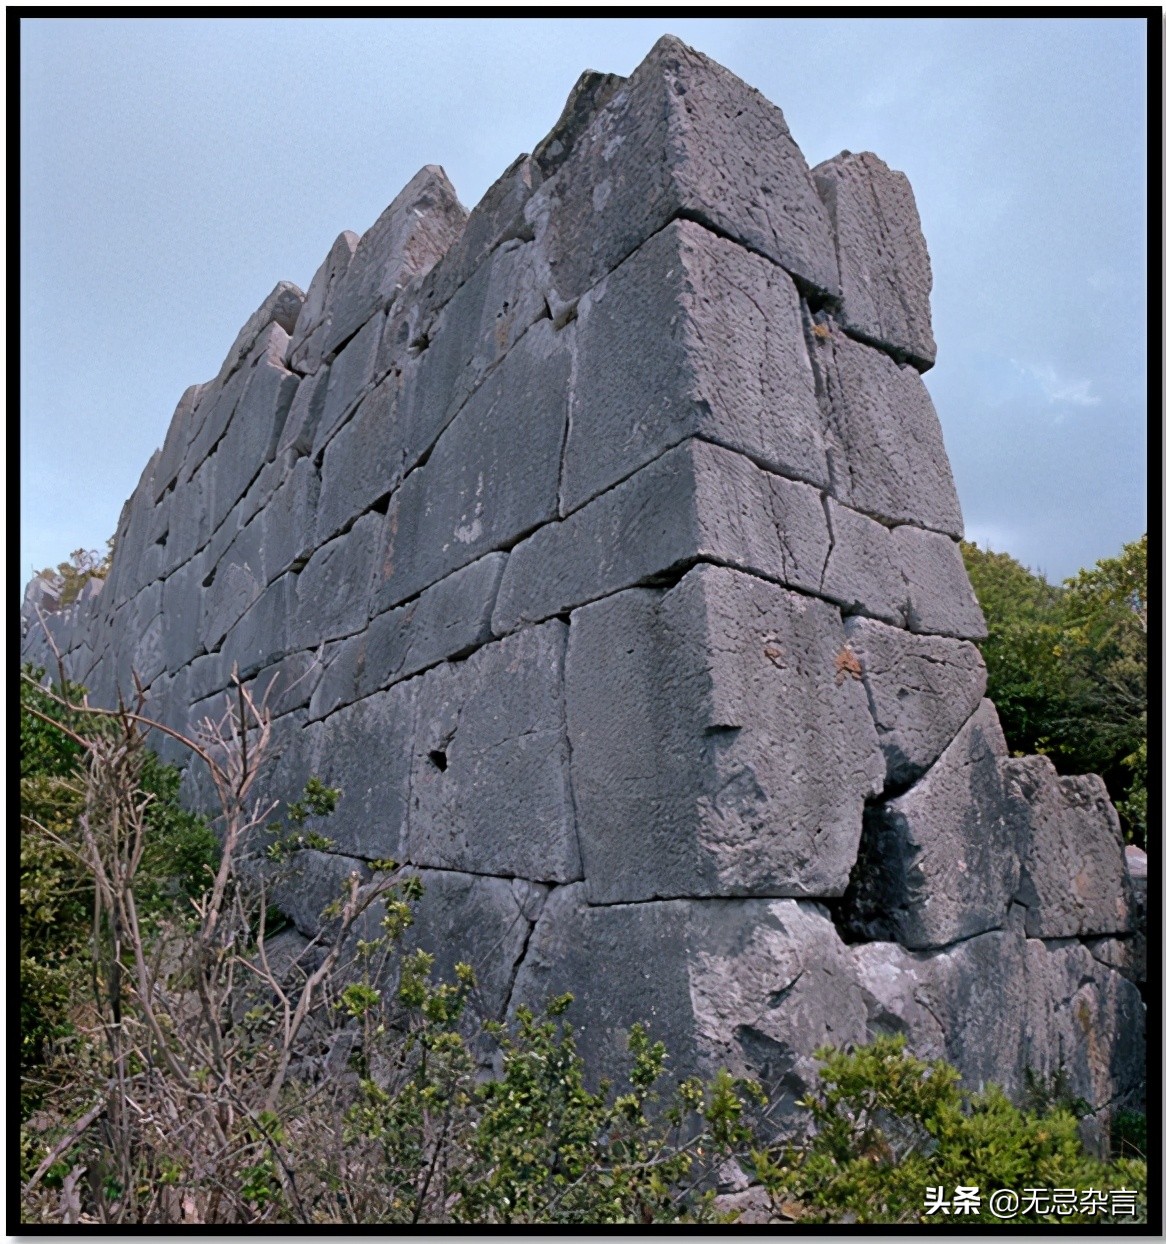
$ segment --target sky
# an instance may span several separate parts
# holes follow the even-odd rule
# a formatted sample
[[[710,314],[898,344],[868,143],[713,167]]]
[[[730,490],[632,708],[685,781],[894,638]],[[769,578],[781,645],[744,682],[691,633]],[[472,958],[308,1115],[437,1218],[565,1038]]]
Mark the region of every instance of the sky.
[[[1147,526],[1146,23],[1136,19],[694,18],[624,19],[25,19],[21,21],[20,342],[21,512],[19,583],[80,547],[102,549],[186,386],[214,377],[239,328],[280,278],[305,288],[340,230],[365,231],[421,165],[442,164],[467,207],[550,129],[584,68],[629,74],[661,34],[672,33],[721,62],[777,104],[811,166],[843,150],[872,150],[911,179],[931,255],[937,364],[925,377],[940,416],[970,539],[1012,556],[1056,582],[1140,536]]]

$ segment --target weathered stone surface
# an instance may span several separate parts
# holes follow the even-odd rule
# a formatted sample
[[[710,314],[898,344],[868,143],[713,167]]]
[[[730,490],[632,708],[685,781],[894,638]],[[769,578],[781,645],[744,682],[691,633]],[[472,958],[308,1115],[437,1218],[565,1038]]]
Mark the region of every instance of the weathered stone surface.
[[[845,620],[846,637],[862,669],[862,677],[886,763],[888,787],[900,787],[915,781],[937,758],[979,705],[987,685],[987,670],[977,648],[969,642],[934,636],[917,636],[866,618],[855,617]]]
[[[543,179],[551,177],[569,156],[597,113],[627,81],[623,76],[586,70],[573,86],[558,120],[550,132],[536,145],[531,158]]]
[[[995,1082],[1013,1095],[1023,1088],[1026,1008],[1029,1002],[1026,986],[1023,929],[1003,929],[975,936],[946,950],[916,952],[886,941],[852,947],[853,969],[866,1001],[868,1036],[906,1034],[911,1051],[919,1058],[945,1058],[958,1068],[966,1087],[976,1092]]]
[[[367,629],[343,641],[327,668],[312,699],[311,717],[324,717],[335,709],[380,690],[446,659],[463,657],[491,639],[490,620],[506,555],[494,552],[423,591],[414,601],[375,617]]]
[[[563,472],[562,509],[565,514],[693,434],[740,451],[772,471],[823,486],[829,483],[822,428],[796,288],[782,269],[686,219],[670,223],[581,299],[578,311],[578,355]]]
[[[433,975],[436,980],[453,982],[455,964],[466,961],[475,969],[477,984],[472,1004],[483,1019],[504,1019],[516,969],[528,943],[532,926],[542,911],[548,888],[521,880],[426,869],[413,870],[424,885],[424,895],[414,906],[414,923],[404,937],[405,950],[422,949],[434,956]]]
[[[290,569],[302,569],[316,548],[315,536],[316,516],[321,480],[312,458],[302,457],[295,464],[290,474],[276,490],[265,508],[267,519],[267,542],[265,550],[265,566],[269,581]],[[317,637],[310,636],[308,644],[317,642]]]
[[[1102,1118],[1118,1109],[1145,1109],[1145,1006],[1135,984],[1097,961],[1080,942],[1028,939],[1025,944],[1027,994],[1025,1060],[1034,1073],[1046,1079],[1063,1070],[1067,1092],[1085,1100]]]
[[[242,678],[249,679],[265,667],[283,659],[294,647],[290,635],[298,604],[296,575],[284,574],[264,587],[254,602],[232,627],[223,640],[221,651],[227,670],[237,665]]]
[[[181,467],[191,433],[194,413],[204,386],[196,383],[185,390],[172,416],[155,473],[154,488],[154,501],[160,501],[165,493],[175,484]]]
[[[337,286],[348,270],[359,241],[359,235],[347,229],[336,238],[328,254],[311,281],[289,345],[288,354],[289,366],[307,376],[317,371],[323,361],[324,345],[330,326],[332,304]]]
[[[399,860],[405,859],[410,770],[413,747],[416,683],[405,682],[338,711],[308,728],[310,770],[328,785],[342,788],[343,796],[323,832],[336,843],[337,850],[372,860],[389,857]]]
[[[731,73],[673,37],[665,36],[585,129],[557,173],[531,198],[525,211],[547,243],[550,272],[559,300],[570,303],[674,217],[683,213],[765,255],[817,291],[837,295],[837,263],[829,223],[801,153],[790,136],[781,111]]]
[[[575,997],[570,1016],[589,1077],[625,1078],[630,1062],[625,1040],[633,1023],[645,1022],[652,1038],[664,1041],[670,1055],[669,1070],[678,1079],[691,1074],[709,1076],[720,1067],[764,1080],[776,1105],[774,1125],[779,1128],[795,1114],[795,1103],[816,1080],[813,1050],[824,1044],[842,1045],[863,1040],[866,1012],[843,947],[824,909],[815,904],[783,900],[679,900],[597,907],[585,904],[582,886],[568,886],[550,893],[517,975],[509,1012],[521,1004],[540,1009],[550,997],[570,991]]]
[[[333,359],[329,371],[327,392],[313,443],[313,453],[318,454],[343,423],[347,420],[360,400],[372,387],[378,378],[377,361],[385,324],[384,317],[378,314],[367,322]]]
[[[944,535],[910,526],[898,526],[893,531],[897,564],[907,584],[907,626],[913,632],[945,635],[973,640],[987,638],[987,627],[971,586],[957,542]]]
[[[1011,790],[1016,839],[1029,845],[1023,860],[1017,900],[1027,908],[1026,927],[1029,937],[1056,938],[1129,932],[1132,928],[1132,899],[1123,852],[1123,837],[1119,821],[1101,778],[1094,774],[1059,778],[1049,757],[1037,755],[1003,761],[1003,772]]]
[[[394,439],[396,382],[393,377],[387,377],[363,398],[350,420],[341,427],[324,448],[320,479],[320,498],[316,518],[316,539],[323,543],[387,496],[394,484],[394,470],[391,458]]]
[[[260,596],[267,582],[265,566],[266,514],[262,512],[245,528],[236,534],[228,547],[217,561],[212,560],[213,554],[208,554],[207,562],[213,569],[213,576],[202,595],[202,616],[199,633],[207,650],[215,650],[228,632]]]
[[[814,182],[829,214],[837,245],[842,302],[838,318],[848,331],[906,359],[921,372],[933,366],[937,352],[930,317],[931,265],[910,183],[903,173],[891,169],[871,151],[855,154],[844,152],[812,169]]]
[[[581,609],[572,616],[567,679],[573,786],[588,902],[613,903],[661,897],[751,895],[814,897],[842,894],[857,854],[865,800],[882,789],[883,763],[862,685],[851,668],[841,618],[829,605],[721,567],[697,566],[672,591],[630,590]]]
[[[547,525],[513,549],[504,575],[493,621],[495,633],[504,633],[526,622],[541,620],[632,585],[652,582],[702,559],[721,562],[800,589],[818,590],[830,540],[819,493],[812,487],[766,472],[741,455],[695,439],[677,447],[561,521]]]
[[[880,351],[850,339],[829,317],[819,316],[810,337],[820,396],[826,419],[832,457],[832,490],[838,501],[890,523],[911,523],[960,538],[963,533],[962,516],[936,412],[922,379],[912,366],[900,366]]]
[[[819,591],[823,597],[840,605],[845,613],[869,616],[899,627],[905,627],[908,609],[908,593],[907,582],[898,566],[897,549],[892,531],[880,523],[827,497],[824,502],[829,530],[830,546]]]
[[[299,575],[296,590],[296,615],[289,638],[293,648],[307,648],[324,640],[338,638],[356,633],[367,625],[373,571],[383,518],[375,512],[361,517],[348,532],[321,546],[311,557]]]
[[[307,706],[324,672],[327,646],[323,644],[319,650],[312,652],[296,652],[265,666],[251,678],[248,688],[258,704],[265,703],[274,718]]]
[[[299,457],[311,452],[328,390],[330,368],[325,364],[302,380],[298,386],[287,414],[277,447],[277,456],[292,451]]]
[[[941,946],[1004,926],[1008,908],[1017,889],[1025,843],[1017,841],[1000,762],[1008,753],[993,705],[985,699],[926,774],[904,794],[867,810],[860,853],[845,899],[843,921],[864,939],[893,939],[914,950]]]
[[[389,503],[378,561],[373,613],[380,612],[415,596],[419,591],[488,552],[507,546],[556,513],[559,463],[566,421],[570,353],[565,340],[570,331],[558,334],[545,321],[527,332],[493,375],[466,404],[440,438],[427,463],[409,475]]]
[[[439,666],[416,681],[416,735],[413,743],[408,859],[421,866],[526,878],[549,883],[570,882],[581,876],[569,777],[563,682],[567,627],[556,620],[480,649],[462,663]]]
[[[422,168],[395,198],[369,230],[360,239],[346,272],[336,283],[331,303],[331,318],[325,334],[324,355],[325,362],[372,317],[391,303],[400,288],[411,278],[427,271],[446,251],[463,229],[467,214],[441,167],[429,165]]]
[[[222,385],[234,371],[242,366],[247,356],[252,352],[265,330],[274,324],[282,331],[284,348],[294,330],[304,299],[303,291],[290,282],[280,280],[239,331],[213,384]]]

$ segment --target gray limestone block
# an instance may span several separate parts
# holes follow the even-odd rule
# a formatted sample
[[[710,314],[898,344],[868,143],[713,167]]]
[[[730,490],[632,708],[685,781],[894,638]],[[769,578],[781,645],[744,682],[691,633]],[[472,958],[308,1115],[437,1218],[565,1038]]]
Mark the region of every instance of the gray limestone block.
[[[433,979],[439,982],[454,982],[456,964],[464,961],[476,970],[477,986],[471,996],[471,1005],[482,1019],[504,1020],[515,973],[527,945],[533,924],[543,908],[547,887],[520,880],[429,869],[409,869],[424,886],[424,896],[413,905],[414,921],[401,942],[405,952],[421,949],[434,956]]]
[[[887,766],[887,787],[897,788],[915,781],[935,761],[979,705],[986,689],[987,671],[978,649],[970,642],[943,637],[915,635],[864,617],[851,617],[845,621],[846,637],[861,667],[863,681]]]
[[[313,938],[335,925],[335,919],[324,915],[330,905],[347,896],[351,877],[355,876],[362,886],[372,880],[372,874],[363,861],[343,855],[309,849],[296,851],[284,866],[272,871],[268,883],[271,902],[287,917],[292,920],[299,932]]]
[[[274,719],[307,707],[324,672],[326,648],[322,646],[317,650],[292,653],[264,667],[250,679],[247,686],[257,703],[265,703]]]
[[[490,621],[506,559],[503,553],[490,553],[424,590],[414,601],[373,618],[365,635],[365,646],[356,681],[357,695],[367,695],[443,660],[464,657],[491,638]]]
[[[213,499],[211,509],[211,525],[216,528],[243,497],[266,465],[273,460],[285,420],[299,382],[298,375],[261,358],[251,369],[248,382],[240,397],[230,423],[218,447],[207,461],[214,471]]]
[[[190,480],[225,434],[239,399],[250,377],[249,367],[241,366],[236,368],[225,382],[215,382],[204,387],[192,417],[192,434],[177,482],[178,487]]]
[[[341,788],[343,794],[334,813],[328,818],[323,832],[337,844],[337,849],[368,859],[405,858],[411,760],[413,754],[415,683],[406,682],[341,709],[308,728],[310,770],[328,785]]]
[[[833,493],[840,502],[887,522],[915,524],[959,538],[963,535],[962,515],[934,404],[918,372],[910,366],[900,366],[882,352],[850,338],[830,319],[821,317],[810,334],[812,356],[818,377],[819,395],[826,419],[832,459]]]
[[[252,481],[243,497],[236,507],[240,527],[247,526],[257,514],[267,508],[278,489],[290,476],[301,455],[291,449],[286,449],[264,465]]]
[[[829,482],[821,421],[795,284],[782,269],[686,219],[666,226],[581,299],[578,307],[577,362],[563,471],[562,509],[565,514],[693,434],[744,453],[772,471],[824,487]]]
[[[1059,778],[1049,758],[1037,755],[1005,760],[1002,768],[1013,795],[1013,811],[1017,821],[1017,835],[1029,845],[1023,861],[1017,899],[1027,910],[1026,929],[1030,937],[1055,938],[1131,932],[1133,903],[1123,852],[1123,837],[1119,821],[1101,778],[1094,774]]]
[[[678,446],[561,521],[548,524],[513,549],[504,574],[493,621],[495,633],[502,634],[528,622],[552,616],[627,587],[659,580],[701,559],[719,562],[807,591],[818,591],[830,542],[820,494],[811,487],[762,470],[742,455],[695,439]]]
[[[132,667],[144,687],[149,687],[160,674],[167,669],[165,625],[161,612],[162,594],[162,582],[156,582],[140,592],[133,602],[133,615],[130,634],[132,638]]]
[[[581,876],[569,778],[562,667],[568,627],[556,620],[483,647],[463,662],[442,665],[405,686],[416,686],[416,730],[413,744],[408,857],[420,866],[520,877],[551,884],[572,881]]]
[[[179,567],[186,563],[205,547],[212,533],[210,522],[214,466],[205,461],[189,479],[180,481],[170,499],[170,511],[166,550],[167,559],[173,567]]]
[[[313,453],[318,454],[353,411],[362,397],[372,388],[378,378],[377,362],[384,325],[384,316],[377,315],[366,323],[335,357],[329,369],[327,391],[313,442]]]
[[[242,677],[248,679],[264,668],[284,658],[298,645],[292,645],[289,638],[298,605],[297,576],[289,573],[283,575],[266,585],[243,615],[235,622],[223,640],[221,650],[227,669],[237,667]]]
[[[330,660],[312,698],[310,717],[323,717],[342,706],[387,687],[446,659],[464,657],[491,638],[490,620],[506,556],[498,552],[484,557],[428,588],[409,603],[375,617],[367,629],[344,640]]]
[[[269,581],[290,569],[305,566],[317,547],[314,536],[321,481],[319,471],[310,457],[300,457],[290,473],[273,494],[265,509],[267,520],[267,542],[265,552],[265,565]],[[316,637],[309,637],[307,645],[317,642]]]
[[[779,1132],[796,1123],[796,1103],[817,1080],[813,1051],[823,1045],[846,1046],[862,1041],[866,1011],[843,947],[823,907],[789,900],[679,900],[600,907],[587,906],[581,885],[557,888],[548,897],[518,972],[510,1007],[511,1018],[521,1004],[540,1012],[549,999],[570,992],[575,998],[567,1013],[592,1084],[603,1075],[624,1084],[631,1062],[626,1043],[632,1024],[644,1023],[652,1039],[665,1042],[669,1072],[678,1080],[691,1074],[710,1078],[719,1068],[763,1081],[775,1106],[772,1126]]]
[[[470,214],[461,234],[423,279],[418,294],[420,317],[425,324],[444,306],[490,254],[503,243],[515,238],[530,239],[531,232],[524,218],[524,208],[534,190],[544,177],[530,155],[520,155],[503,173],[486,192]]]
[[[205,648],[201,631],[203,582],[209,572],[203,557],[197,557],[175,570],[163,583],[162,612],[167,669],[174,673],[185,666]]]
[[[181,689],[187,705],[202,701],[226,689],[230,683],[232,667],[221,651],[198,656],[179,672],[186,676],[181,684],[176,684],[175,695]]]
[[[844,152],[812,169],[813,179],[830,217],[836,239],[842,300],[839,320],[852,333],[906,360],[923,372],[935,363],[936,347],[931,325],[930,302],[932,275],[930,260],[910,182],[903,173],[891,169],[872,152],[854,153]]]
[[[949,1060],[959,1071],[966,1087],[979,1092],[992,1082],[1014,1095],[1023,1089],[1025,1014],[1027,1003],[1023,931],[1009,928],[978,935],[944,950],[912,951],[890,942],[875,942],[851,947],[853,970],[867,1006],[867,1040],[883,1035],[906,1035],[910,1052],[918,1058]]]
[[[389,503],[377,565],[373,613],[385,611],[488,552],[506,547],[556,514],[560,455],[565,429],[570,368],[569,330],[557,334],[546,320],[527,332],[489,379],[473,395],[439,439],[428,461],[407,477]]]
[[[554,127],[535,147],[531,159],[543,179],[551,177],[569,156],[594,119],[596,114],[628,80],[623,76],[585,70],[576,82]]]
[[[277,456],[291,450],[298,456],[309,454],[312,448],[328,391],[330,368],[326,365],[320,367],[302,380],[298,386],[287,414],[277,447]]]
[[[274,325],[282,329],[285,354],[287,341],[294,330],[304,299],[303,291],[290,282],[280,280],[239,332],[226,357],[214,384],[223,385],[232,373],[242,366],[247,356],[252,352],[265,330]]]
[[[908,585],[898,565],[897,550],[892,530],[875,520],[839,504],[832,497],[825,497],[825,505],[830,537],[830,547],[819,590],[821,596],[841,606],[845,613],[869,616],[898,627],[906,626],[908,608]]]
[[[217,649],[227,634],[261,595],[267,583],[265,566],[266,512],[261,512],[247,527],[235,534],[230,544],[216,562],[209,553],[207,561],[213,568],[213,577],[202,594],[201,640],[208,650]]]
[[[1046,1080],[1059,1072],[1064,1075],[1068,1092],[1085,1100],[1096,1114],[1124,1109],[1144,1109],[1146,1064],[1145,1005],[1134,983],[1096,960],[1080,942],[1028,939],[1025,944],[1027,1005],[1025,1062],[1032,1072]]]
[[[324,345],[324,359],[328,359],[374,315],[387,307],[407,280],[424,273],[449,249],[464,227],[467,214],[441,167],[428,165],[419,170],[361,239],[343,276],[336,282]]]
[[[324,342],[329,331],[332,304],[337,286],[348,270],[359,241],[359,235],[346,229],[336,239],[310,284],[288,348],[289,365],[297,371],[309,376],[317,371],[321,365],[324,353]]]
[[[182,395],[171,419],[155,473],[154,484],[154,501],[160,501],[165,493],[175,484],[182,466],[192,428],[194,413],[204,386],[199,383],[188,387]]]
[[[392,457],[396,435],[396,377],[389,375],[361,400],[353,415],[330,440],[323,452],[319,503],[316,519],[316,539],[322,544],[387,495],[397,481]]]
[[[1148,977],[1147,946],[1144,926],[1132,935],[1119,937],[1115,936],[1081,939],[1097,961],[1116,971],[1136,985],[1145,985]]]
[[[907,626],[912,632],[938,634],[973,640],[984,639],[988,633],[984,617],[971,586],[958,544],[948,536],[910,526],[898,526],[893,531],[896,560],[907,586]]]
[[[725,568],[699,565],[667,593],[637,588],[585,607],[572,614],[567,669],[567,714],[576,815],[589,903],[613,903],[685,896],[835,896],[843,893],[859,848],[864,802],[882,788],[883,762],[862,685],[853,671],[840,616],[830,605]]]
[[[924,776],[902,795],[867,809],[860,853],[844,900],[842,920],[858,937],[894,940],[914,950],[942,946],[1003,926],[1019,881],[1024,844],[1016,839],[1007,786],[999,763],[1008,753],[993,705],[985,699]]]
[[[551,277],[560,300],[574,300],[678,214],[698,220],[771,259],[814,290],[835,297],[838,291],[837,264],[829,222],[799,148],[793,142],[781,111],[729,71],[667,35],[590,121],[556,174],[533,195],[525,212],[547,243]]]
[[[357,633],[367,625],[373,570],[383,517],[375,512],[359,518],[350,531],[318,548],[297,577],[295,615],[289,630],[291,648],[308,648],[327,640]]]

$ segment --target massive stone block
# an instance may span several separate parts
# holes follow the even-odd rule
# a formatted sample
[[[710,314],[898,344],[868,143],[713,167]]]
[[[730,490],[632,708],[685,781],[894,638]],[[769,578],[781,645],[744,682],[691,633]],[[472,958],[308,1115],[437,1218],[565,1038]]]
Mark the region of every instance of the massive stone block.
[[[795,283],[780,268],[688,220],[678,220],[653,237],[581,300],[578,312],[578,351],[569,430],[563,465],[562,509],[565,514],[693,434],[738,450],[773,471],[823,486],[829,481],[821,424]]]
[[[1119,821],[1101,778],[1095,775],[1059,777],[1051,761],[1044,755],[1005,760],[1003,770],[1011,789],[1016,839],[1028,843],[1016,899],[1026,907],[1026,928],[1030,937],[1057,938],[1130,932],[1133,901],[1123,851],[1123,837]]]
[[[351,260],[334,288],[323,348],[325,362],[374,315],[389,305],[405,282],[427,271],[445,252],[463,229],[466,213],[442,169],[430,164],[421,169],[360,239]]]
[[[306,376],[316,372],[322,363],[324,352],[324,343],[331,325],[331,313],[337,287],[350,266],[359,241],[359,236],[350,230],[345,230],[337,237],[328,254],[311,281],[289,345],[288,353],[289,365]]]
[[[588,901],[608,904],[659,897],[721,895],[840,896],[857,854],[864,801],[882,789],[883,763],[861,683],[853,672],[841,620],[832,607],[727,569],[698,565],[669,593],[633,589],[577,611],[572,618],[567,678],[573,785]]]
[[[859,859],[846,896],[846,922],[864,938],[893,939],[914,950],[942,946],[1003,926],[1019,881],[1024,844],[1017,841],[1000,762],[1008,753],[993,705],[985,699],[925,775],[904,794],[867,810]]]
[[[897,565],[907,583],[907,626],[912,632],[936,634],[968,639],[987,638],[987,625],[971,587],[957,542],[944,535],[905,525],[894,528],[893,534]]]
[[[663,37],[627,81],[595,115],[553,177],[531,197],[525,212],[546,244],[550,275],[558,301],[568,302],[578,297],[671,219],[681,214],[701,221],[779,264],[813,291],[837,295],[837,264],[829,222],[801,153],[790,136],[781,111],[728,71],[671,36]]]
[[[891,169],[873,153],[842,153],[812,169],[813,180],[828,210],[837,245],[842,302],[838,318],[849,332],[909,362],[921,372],[935,364],[936,350],[930,318],[931,265],[910,183],[902,173]]]
[[[962,538],[962,516],[934,405],[916,369],[899,365],[878,350],[850,339],[829,317],[819,316],[811,331],[812,353],[832,451],[832,491],[840,502],[892,524],[909,523]]]
[[[819,493],[809,486],[764,471],[742,456],[695,439],[674,449],[563,520],[548,524],[513,550],[504,575],[493,622],[496,634],[567,610],[632,585],[655,580],[701,559],[722,562],[808,591],[818,590],[830,540]]]
[[[570,785],[563,680],[567,627],[556,620],[480,649],[463,663],[442,665],[405,686],[416,687],[416,728],[412,748],[408,859],[421,866],[507,876],[551,883],[572,882],[581,876]]]
[[[552,518],[556,512],[559,463],[566,421],[570,354],[563,337],[545,320],[526,333],[492,377],[471,398],[442,435],[427,462],[409,475],[390,500],[377,561],[377,577],[373,600],[373,614],[400,603],[483,554],[510,545],[528,531]]]
[[[914,781],[934,762],[979,705],[987,686],[987,671],[982,657],[972,643],[947,638],[914,635],[876,621],[855,617],[845,621],[847,639],[858,660],[887,767],[887,786],[896,788]]]
[[[625,1077],[630,1063],[625,1043],[632,1023],[645,1022],[652,1038],[663,1040],[670,1056],[669,1071],[678,1079],[691,1074],[709,1075],[718,1068],[761,1079],[771,1086],[775,1128],[787,1123],[817,1074],[812,1051],[822,1045],[845,1045],[863,1040],[866,1014],[862,996],[827,912],[819,905],[785,900],[679,900],[600,907],[587,906],[581,886],[567,886],[550,893],[518,972],[509,1012],[522,1005],[540,1008],[548,998],[570,991],[576,999],[568,1013],[589,1077]]]

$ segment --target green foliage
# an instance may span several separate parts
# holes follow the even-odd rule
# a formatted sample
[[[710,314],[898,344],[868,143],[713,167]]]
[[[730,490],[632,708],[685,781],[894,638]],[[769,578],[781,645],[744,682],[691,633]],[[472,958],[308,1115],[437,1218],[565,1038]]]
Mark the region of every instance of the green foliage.
[[[1019,1110],[995,1086],[975,1095],[960,1088],[958,1073],[943,1061],[919,1060],[906,1053],[904,1037],[885,1037],[849,1053],[827,1048],[816,1053],[822,1064],[820,1087],[800,1104],[809,1112],[814,1134],[803,1146],[788,1148],[778,1162],[770,1155],[757,1155],[757,1169],[771,1196],[805,1221],[892,1223],[951,1221],[969,1223],[1097,1222],[1107,1220],[1104,1214],[1021,1211],[1011,1218],[998,1218],[989,1208],[989,1193],[999,1189],[1051,1188],[1074,1190],[1137,1189],[1142,1222],[1145,1217],[1146,1163],[1122,1159],[1108,1164],[1084,1154],[1073,1114],[1059,1106],[1045,1112]],[[944,1188],[949,1199],[956,1187],[978,1187],[982,1196],[978,1215],[926,1214],[929,1189]]]
[[[35,572],[35,576],[47,581],[57,594],[57,608],[66,608],[74,602],[81,590],[90,579],[107,577],[111,566],[115,538],[111,537],[107,542],[105,555],[93,550],[77,549],[71,553],[69,559],[58,564],[56,568],[48,568]]]
[[[981,550],[975,544],[962,544],[965,564],[988,623],[989,635],[981,647],[988,669],[988,696],[995,702],[1009,743],[1019,753],[1046,753],[1062,773],[1096,772],[1102,776],[1120,814],[1129,839],[1144,846],[1146,830],[1146,745],[1148,584],[1146,536],[1125,546],[1120,557],[1102,560],[1057,587],[1028,571],[1008,555]]]

